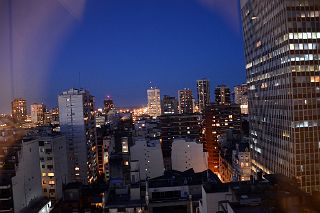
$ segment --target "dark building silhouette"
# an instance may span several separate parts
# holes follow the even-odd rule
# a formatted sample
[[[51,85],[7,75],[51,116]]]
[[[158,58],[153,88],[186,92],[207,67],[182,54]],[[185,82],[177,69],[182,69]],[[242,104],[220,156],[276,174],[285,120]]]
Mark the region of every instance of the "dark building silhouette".
[[[112,109],[116,108],[115,107],[114,103],[110,96],[107,96],[104,101],[104,105],[103,112],[106,114]]]
[[[161,111],[163,115],[172,114],[178,114],[178,102],[176,98],[174,97],[169,96],[165,95],[163,98],[162,103],[162,109]]]
[[[230,88],[225,85],[220,85],[215,88],[215,103],[218,104],[229,104],[231,103]]]
[[[159,117],[160,121],[161,137],[161,146],[163,154],[164,161],[164,165],[166,169],[171,169],[171,149],[172,143],[174,139],[182,138],[200,141],[201,121],[201,115],[197,114],[179,114],[177,115],[164,115]]]
[[[206,106],[210,104],[210,83],[208,79],[200,79],[202,80],[197,80],[197,95],[199,108],[199,112],[203,112],[204,111]]]
[[[193,107],[194,103],[192,92],[192,90],[188,89],[184,88],[186,89],[180,90],[178,91],[179,109],[179,113],[182,114],[189,114],[193,113]]]

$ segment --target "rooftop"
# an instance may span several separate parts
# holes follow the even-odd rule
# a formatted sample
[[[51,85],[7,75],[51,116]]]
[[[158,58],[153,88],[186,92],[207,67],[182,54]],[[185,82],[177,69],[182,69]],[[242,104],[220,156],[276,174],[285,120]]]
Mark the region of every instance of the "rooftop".
[[[173,170],[169,171],[165,171],[163,176],[156,177],[149,180],[149,187],[151,188],[166,187],[174,186],[193,185],[200,185],[207,181],[209,178],[209,181],[214,183],[217,184],[221,184],[221,183],[218,177],[210,170],[202,171],[204,172],[195,173],[193,169],[190,169],[183,172]]]

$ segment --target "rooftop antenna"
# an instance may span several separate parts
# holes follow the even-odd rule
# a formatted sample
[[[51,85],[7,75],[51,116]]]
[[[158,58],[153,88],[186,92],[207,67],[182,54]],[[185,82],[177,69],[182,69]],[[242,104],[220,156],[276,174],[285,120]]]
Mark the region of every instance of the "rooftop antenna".
[[[79,70],[78,75],[78,84],[80,90],[81,87],[81,74]]]
[[[11,98],[13,99],[15,96],[14,79],[14,70],[13,47],[13,36],[12,15],[12,1],[10,0],[8,0],[8,4],[9,20],[9,48],[10,66],[10,71],[11,89]]]

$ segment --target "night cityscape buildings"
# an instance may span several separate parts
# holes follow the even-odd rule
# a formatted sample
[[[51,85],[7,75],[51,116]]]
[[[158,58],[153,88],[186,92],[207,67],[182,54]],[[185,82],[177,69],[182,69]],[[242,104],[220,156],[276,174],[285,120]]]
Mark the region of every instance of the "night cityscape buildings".
[[[320,19],[319,14],[320,2],[313,0],[298,1],[284,0],[269,1],[241,0],[241,12],[245,45],[246,73],[248,88],[249,116],[250,130],[253,164],[257,171],[262,171],[266,173],[280,173],[297,180],[299,187],[309,193],[320,190],[320,175],[319,112],[320,83],[319,76],[320,66],[319,62],[320,58],[319,44],[320,40]]]
[[[161,106],[160,93],[160,89],[153,87],[152,87],[147,90],[148,108],[148,114],[153,117],[156,117],[161,115]]]
[[[179,114],[175,115],[164,115],[159,117],[160,121],[161,138],[161,142],[162,150],[164,161],[164,165],[167,170],[170,170],[172,166],[171,163],[171,158],[172,144],[175,139],[183,139],[195,141],[200,142],[201,127],[200,125],[202,120],[201,115],[197,114]]]
[[[115,45],[117,49],[112,54],[104,55],[97,50],[92,58],[96,60],[101,56],[107,60],[108,69],[97,63],[89,68],[108,71],[97,75],[90,72],[84,74],[85,83],[81,81],[80,68],[78,85],[84,84],[91,90],[71,88],[55,95],[55,105],[46,97],[36,98],[38,94],[15,93],[15,75],[29,83],[31,79],[17,73],[24,66],[16,55],[25,57],[25,51],[19,49],[20,43],[16,43],[16,19],[12,14],[25,14],[10,7],[20,3],[8,4],[8,15],[0,13],[1,17],[9,16],[9,36],[14,42],[9,41],[10,70],[12,77],[11,100],[11,113],[0,114],[0,213],[30,212],[49,213],[71,212],[86,213],[92,212],[127,213],[223,213],[297,212],[314,213],[320,212],[320,76],[320,0],[239,0],[243,28],[245,65],[241,68],[246,69],[246,82],[238,81],[229,58],[234,62],[239,58],[229,54],[228,41],[223,36],[223,51],[216,51],[220,46],[211,49],[219,53],[219,57],[204,52],[205,58],[195,47],[184,52],[182,61],[173,57],[167,49],[155,62],[146,57],[139,61],[139,52],[146,52],[151,56],[159,51],[146,51],[142,46],[148,43],[148,38],[138,44],[133,55],[128,49],[134,42],[126,43],[126,38]],[[59,8],[73,17],[80,20],[71,3],[59,2]],[[205,38],[211,29],[206,29],[205,34],[201,30],[206,25],[198,25],[192,36]],[[153,17],[143,29],[149,30],[149,23],[156,27],[156,35],[164,35]],[[151,65],[143,75],[135,71],[137,65]],[[130,74],[113,68],[113,64],[129,66]],[[171,43],[167,43],[168,47],[179,51],[180,38]],[[60,79],[59,66],[49,79]],[[154,81],[161,86],[162,97],[158,87],[145,87]],[[213,63],[199,64],[198,56]],[[169,58],[163,61],[161,57],[168,57],[180,65],[175,68]],[[121,52],[121,64],[112,57]],[[220,69],[220,55],[227,60]],[[207,40],[193,39],[209,47]],[[112,16],[119,13],[113,3],[109,5],[115,12]],[[184,38],[191,35],[181,32],[182,27],[177,29]],[[188,52],[194,52],[190,66]],[[69,73],[61,71],[64,79],[68,79]],[[138,26],[133,25],[134,33],[141,31]],[[128,84],[139,80],[134,89]],[[134,23],[138,24],[131,13],[127,13]],[[157,39],[144,31],[156,44]],[[198,70],[195,76],[188,73],[194,69]],[[28,60],[28,63],[38,63],[42,60]],[[126,55],[134,56],[133,61],[127,60]],[[110,30],[109,36],[121,32]],[[204,70],[212,70],[217,70],[208,75]],[[26,24],[27,28],[33,32],[32,25]],[[102,97],[106,92],[115,96]],[[233,70],[230,80],[227,70]],[[114,89],[109,79],[119,88]],[[213,98],[209,87],[214,87]],[[209,37],[211,42],[216,42],[216,38]],[[170,37],[174,38],[174,31],[170,31]],[[72,61],[72,54],[68,54],[68,60]],[[141,103],[140,96],[148,100]],[[74,63],[75,69],[82,60]],[[229,78],[223,81],[221,74]],[[27,100],[35,103],[27,106]],[[173,10],[176,17],[180,11]],[[58,90],[63,83],[55,85]],[[121,8],[130,7],[121,3]],[[94,82],[98,75],[101,81]],[[20,35],[29,37],[17,30]],[[93,97],[93,91],[99,98]],[[117,99],[117,108],[113,101]],[[191,17],[194,22],[196,14]],[[93,29],[89,35],[96,33]],[[203,13],[207,19],[209,14]],[[169,67],[161,67],[162,63]]]
[[[11,103],[11,107],[12,117],[15,121],[19,122],[23,122],[27,117],[27,107],[26,100],[21,98],[17,98],[19,99],[14,99]]]
[[[231,103],[230,88],[225,85],[218,85],[215,89],[215,103],[218,104],[229,104]]]
[[[46,108],[44,104],[39,104],[35,103],[31,105],[31,121],[35,124],[44,124]]]
[[[185,88],[186,89],[179,90],[178,93],[179,111],[180,114],[192,114],[194,109],[194,101],[192,93],[192,90]]]
[[[204,136],[203,137],[205,149],[208,153],[208,168],[212,171],[218,173],[219,169],[219,160],[220,146],[218,142],[219,138],[229,129],[241,130],[241,118],[240,109],[239,105],[229,104],[211,104],[206,107],[203,120],[203,127],[202,131]]]
[[[59,117],[61,133],[65,135],[67,139],[68,171],[69,169],[70,180],[75,181],[79,181],[85,184],[92,182],[97,178],[97,171],[96,164],[97,166],[96,151],[96,131],[94,115],[94,98],[88,91],[81,89],[70,89],[60,94],[58,98],[59,108]]]
[[[113,101],[110,96],[107,96],[104,100],[104,105],[103,112],[106,114],[111,110],[115,108],[114,102]]]
[[[169,95],[164,95],[162,102],[162,114],[166,115],[169,114],[178,114],[178,102],[176,98],[175,97],[167,96]]]
[[[241,110],[241,114],[247,115],[248,113],[248,88],[246,84],[241,84],[243,85],[238,85],[234,87],[234,100],[235,104],[241,105],[240,106]]]
[[[199,112],[203,112],[208,104],[210,104],[210,83],[208,79],[200,79],[202,80],[197,80],[197,96],[198,100]]]

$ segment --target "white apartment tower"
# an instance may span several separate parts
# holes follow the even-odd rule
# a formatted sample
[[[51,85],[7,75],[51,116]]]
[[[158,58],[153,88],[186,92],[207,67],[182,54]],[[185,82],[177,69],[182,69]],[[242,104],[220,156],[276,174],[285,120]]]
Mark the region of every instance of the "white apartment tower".
[[[91,183],[97,178],[96,143],[96,132],[94,110],[94,97],[87,91],[83,89],[72,89],[63,92],[58,98],[59,106],[59,114],[61,133],[66,136],[67,142],[68,167],[71,177],[71,181],[79,181],[83,183]]]

